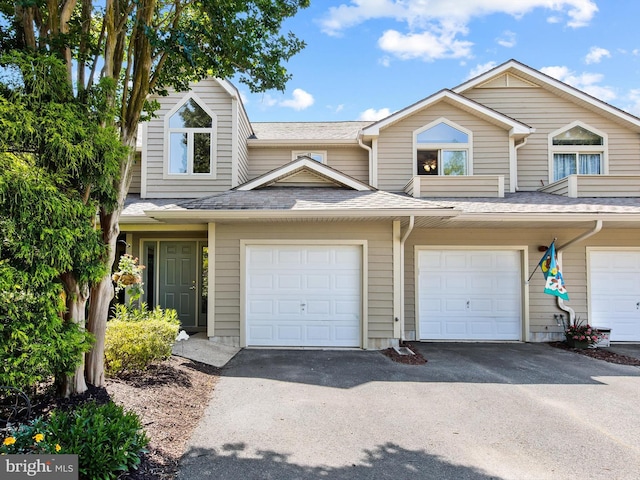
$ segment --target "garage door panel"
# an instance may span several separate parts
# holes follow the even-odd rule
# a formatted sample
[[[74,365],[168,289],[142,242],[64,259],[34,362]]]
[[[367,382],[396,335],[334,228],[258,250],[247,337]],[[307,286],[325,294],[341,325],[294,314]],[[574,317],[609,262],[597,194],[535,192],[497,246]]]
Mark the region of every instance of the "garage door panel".
[[[479,250],[423,250],[418,252],[418,320],[421,339],[464,340],[519,340],[521,336],[521,282],[520,251]]]
[[[640,341],[640,251],[635,250],[625,251],[606,250],[608,251],[589,251],[589,260],[590,270],[589,275],[591,302],[590,307],[590,323],[597,327],[611,328],[610,340],[615,341]]]
[[[246,261],[246,342],[250,346],[360,346],[361,328],[361,247],[355,246],[247,246]],[[252,264],[252,259],[259,259],[258,264]],[[267,250],[271,254],[260,254]]]

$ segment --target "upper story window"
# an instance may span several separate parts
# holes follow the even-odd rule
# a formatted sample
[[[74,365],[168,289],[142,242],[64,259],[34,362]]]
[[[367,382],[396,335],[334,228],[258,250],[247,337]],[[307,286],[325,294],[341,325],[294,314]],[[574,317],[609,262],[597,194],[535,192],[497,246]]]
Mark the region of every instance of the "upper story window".
[[[554,182],[573,174],[595,175],[602,174],[605,168],[606,135],[575,121],[574,123],[550,134],[551,181]]]
[[[326,164],[326,151],[292,151],[292,160],[295,160],[300,157],[306,156],[320,163]]]
[[[167,171],[169,175],[210,175],[214,173],[216,116],[207,109],[203,108],[195,98],[191,96],[170,113],[165,121],[167,136]]]
[[[416,155],[416,175],[470,175],[471,132],[455,124],[444,119],[440,119],[414,132],[414,139]]]

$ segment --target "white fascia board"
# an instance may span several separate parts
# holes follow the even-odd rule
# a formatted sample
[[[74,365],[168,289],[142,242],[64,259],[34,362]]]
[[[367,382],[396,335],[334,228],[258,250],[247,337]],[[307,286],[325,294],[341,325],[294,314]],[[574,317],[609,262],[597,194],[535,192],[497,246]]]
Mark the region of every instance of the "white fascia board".
[[[640,118],[634,116],[580,90],[532,68],[513,60],[511,60],[452,89],[453,92],[460,94],[506,72],[513,70],[523,73],[532,77],[541,83],[549,85],[569,95],[579,99],[611,114],[640,128]]]
[[[456,103],[476,112],[480,116],[486,117],[502,125],[506,128],[510,128],[512,135],[527,135],[532,132],[531,127],[460,95],[450,90],[441,90],[441,91],[427,98],[393,114],[386,118],[368,127],[362,129],[363,137],[379,136],[380,130],[438,102],[444,99],[447,99],[454,103]]]
[[[560,222],[580,222],[597,220],[621,222],[640,222],[640,213],[571,213],[472,213],[461,213],[453,220],[463,222],[467,221],[482,222]]]
[[[208,221],[223,220],[280,219],[284,220],[288,219],[353,218],[397,218],[410,216],[447,218],[454,217],[461,212],[448,208],[435,208],[430,210],[418,209],[400,209],[378,210],[374,209],[368,210],[356,209],[334,210],[321,209],[313,210],[205,210],[191,210],[153,211],[144,212],[156,219],[162,221],[168,221],[175,220],[184,222],[191,220]]]
[[[314,160],[307,158],[300,158],[285,165],[238,187],[237,190],[242,191],[247,191],[264,186],[278,179],[301,170],[307,169],[319,175],[351,188],[357,191],[369,191],[373,188],[324,165]]]

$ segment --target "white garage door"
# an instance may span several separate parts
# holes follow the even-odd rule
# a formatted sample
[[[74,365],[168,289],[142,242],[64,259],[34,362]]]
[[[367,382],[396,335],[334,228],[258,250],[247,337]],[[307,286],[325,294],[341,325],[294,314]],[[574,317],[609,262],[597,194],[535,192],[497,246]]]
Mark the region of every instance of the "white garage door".
[[[591,251],[589,256],[590,260],[590,288],[591,302],[590,323],[597,327],[606,327],[611,328],[611,341],[640,341],[640,251]]]
[[[461,250],[419,250],[418,255],[418,315],[420,339],[431,340],[521,340],[521,278],[520,251],[479,250],[475,251]]]
[[[361,327],[361,246],[306,246],[293,245],[289,246],[246,246],[246,331],[248,346],[301,346],[324,347],[357,347],[361,345],[360,335]]]

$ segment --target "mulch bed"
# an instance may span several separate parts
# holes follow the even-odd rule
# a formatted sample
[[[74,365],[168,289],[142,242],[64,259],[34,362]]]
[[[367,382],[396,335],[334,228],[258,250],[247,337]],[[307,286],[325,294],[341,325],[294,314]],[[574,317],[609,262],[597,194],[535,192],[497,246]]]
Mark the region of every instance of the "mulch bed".
[[[415,354],[411,355],[402,355],[397,352],[394,348],[389,348],[381,351],[381,353],[395,362],[410,365],[423,365],[427,363],[427,359],[420,353],[409,344],[407,343],[403,343],[399,346],[409,348]]]
[[[553,347],[574,352],[583,355],[593,358],[616,364],[640,366],[640,359],[620,354],[601,348],[592,348],[578,349],[570,347],[566,342],[550,342],[549,345]]]

